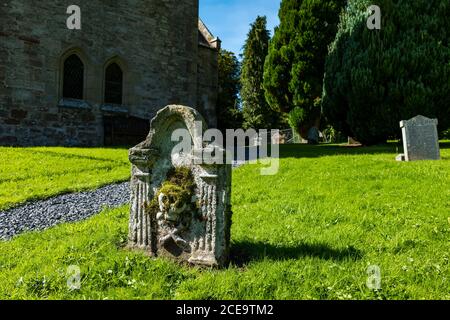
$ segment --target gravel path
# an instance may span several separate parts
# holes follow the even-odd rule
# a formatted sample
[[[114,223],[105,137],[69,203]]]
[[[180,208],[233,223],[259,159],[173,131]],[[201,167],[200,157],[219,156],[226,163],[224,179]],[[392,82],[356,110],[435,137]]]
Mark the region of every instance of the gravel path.
[[[0,211],[0,240],[8,240],[14,236],[27,231],[42,230],[66,222],[74,222],[86,219],[100,212],[105,206],[115,208],[128,203],[130,198],[129,182],[110,185],[98,189],[94,191],[75,193],[58,196],[47,200],[33,202],[22,206],[5,211]]]
[[[33,202],[5,211],[0,211],[0,240],[8,240],[17,235],[27,231],[36,231],[43,230],[62,223],[69,222],[75,222],[84,220],[102,211],[105,206],[112,208],[118,207],[128,203],[130,198],[129,182],[120,183],[106,186],[93,191],[67,194],[58,196],[45,200]],[[246,163],[244,161],[238,161],[234,160],[232,165],[234,169]],[[246,150],[245,158],[248,159],[248,150]]]

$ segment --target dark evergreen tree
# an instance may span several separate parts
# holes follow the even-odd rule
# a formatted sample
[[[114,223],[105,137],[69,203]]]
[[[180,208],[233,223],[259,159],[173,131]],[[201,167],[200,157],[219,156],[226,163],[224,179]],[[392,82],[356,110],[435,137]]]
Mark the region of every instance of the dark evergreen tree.
[[[367,26],[368,17],[372,14],[368,9],[373,0],[349,0],[348,8],[342,16],[338,33],[327,58],[323,97],[323,111],[334,127],[354,137],[365,144],[375,144],[400,136],[399,121],[409,119],[419,114],[439,119],[439,128],[443,130],[450,127],[450,0],[378,0],[374,2],[381,8],[381,30],[370,30]]]
[[[280,25],[276,28],[274,36],[270,44],[269,54],[265,65],[264,84],[267,100],[273,109],[289,113],[289,124],[305,138],[309,129],[313,127],[318,127],[320,122],[323,79],[325,60],[328,53],[328,47],[335,37],[339,20],[339,15],[346,1],[340,0],[323,1],[319,0],[283,0],[279,11]]]
[[[234,53],[226,50],[221,49],[219,53],[218,66],[219,64],[219,90],[217,104],[218,124],[218,128],[223,131],[227,129],[234,129],[241,128],[243,123],[243,118],[242,113],[239,108],[240,106],[240,99],[239,95],[240,87],[240,63]]]
[[[255,22],[251,25],[251,29],[248,35],[244,48],[242,67],[241,83],[242,87],[241,92],[241,96],[243,105],[244,121],[244,127],[248,128],[263,129],[268,129],[273,128],[277,125],[279,114],[270,108],[265,99],[265,92],[263,86],[264,64],[268,52],[268,48],[270,37],[270,33],[266,27],[267,23],[266,18],[258,16]]]

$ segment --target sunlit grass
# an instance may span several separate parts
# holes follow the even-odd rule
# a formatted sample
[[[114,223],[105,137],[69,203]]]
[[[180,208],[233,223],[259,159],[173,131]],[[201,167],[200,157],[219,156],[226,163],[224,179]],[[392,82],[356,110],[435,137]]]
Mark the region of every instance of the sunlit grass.
[[[58,226],[46,231],[26,234],[7,242],[0,242],[0,299],[269,299],[450,299],[450,149],[444,144],[442,151],[443,160],[408,163],[395,162],[396,145],[354,149],[335,146],[282,146],[280,172],[274,176],[260,176],[260,166],[246,165],[233,171],[233,192],[232,261],[229,267],[223,270],[191,268],[163,259],[150,259],[143,254],[125,250],[128,224],[128,207],[110,210],[83,222]],[[67,287],[67,268],[70,264],[79,266],[82,274],[80,291],[70,291]],[[381,290],[373,291],[366,287],[368,266],[377,265],[381,271]]]
[[[127,157],[127,149],[111,149],[53,148],[0,148],[0,210],[31,200],[46,198],[58,194],[96,188],[106,184],[127,180],[130,174],[130,167]]]

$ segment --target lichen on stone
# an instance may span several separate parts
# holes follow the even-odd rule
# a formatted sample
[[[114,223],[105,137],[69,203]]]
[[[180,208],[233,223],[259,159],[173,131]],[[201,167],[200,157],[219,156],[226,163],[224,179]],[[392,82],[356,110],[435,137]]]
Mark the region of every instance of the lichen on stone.
[[[192,204],[196,186],[193,175],[190,168],[186,167],[179,167],[175,168],[171,168],[168,173],[166,180],[162,183],[161,187],[147,206],[146,210],[148,214],[156,216],[156,215],[160,209],[159,202],[159,198],[162,193],[165,196],[163,202],[166,208],[171,207],[175,209],[180,209],[185,205],[190,205]]]

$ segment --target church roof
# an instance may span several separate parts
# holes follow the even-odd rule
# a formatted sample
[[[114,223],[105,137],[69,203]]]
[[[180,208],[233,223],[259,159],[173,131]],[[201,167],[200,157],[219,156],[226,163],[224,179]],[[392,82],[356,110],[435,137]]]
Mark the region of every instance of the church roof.
[[[219,38],[215,37],[214,36],[201,19],[199,19],[198,24],[198,33],[199,45],[211,48],[212,49],[220,49],[220,46],[221,42]]]

